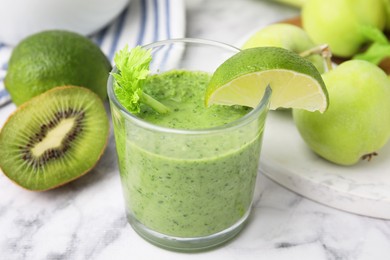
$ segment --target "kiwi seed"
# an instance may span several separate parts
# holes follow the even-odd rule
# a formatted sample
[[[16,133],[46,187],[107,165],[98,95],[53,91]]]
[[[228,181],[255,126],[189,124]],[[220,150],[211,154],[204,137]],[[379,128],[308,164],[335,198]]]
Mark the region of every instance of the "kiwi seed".
[[[28,143],[23,147],[19,147],[22,153],[22,157],[26,162],[29,165],[33,167],[42,167],[46,163],[51,160],[56,159],[65,154],[70,147],[71,143],[83,129],[82,126],[83,119],[86,113],[80,110],[75,112],[72,108],[68,109],[63,111],[56,112],[52,120],[50,120],[48,124],[43,123],[40,128],[38,132],[30,138]],[[68,118],[74,118],[75,124],[72,129],[72,130],[68,132],[64,138],[60,147],[47,149],[42,155],[36,157],[32,153],[31,148],[44,139],[49,131],[58,125],[61,120]]]

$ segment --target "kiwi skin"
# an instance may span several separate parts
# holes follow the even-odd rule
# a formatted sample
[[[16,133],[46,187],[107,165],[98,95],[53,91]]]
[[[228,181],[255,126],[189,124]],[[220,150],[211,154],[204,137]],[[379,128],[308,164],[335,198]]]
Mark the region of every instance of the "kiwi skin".
[[[109,127],[108,117],[101,99],[89,89],[76,86],[63,86],[54,88],[30,100],[22,105],[13,113],[9,116],[0,133],[0,167],[5,175],[13,182],[26,190],[41,191],[53,189],[70,182],[88,173],[100,159],[108,143]],[[28,156],[33,155],[32,149],[37,143],[41,142],[52,129],[63,130],[63,125],[59,126],[67,118],[73,120],[72,127],[67,131],[63,131],[60,146],[46,148],[45,152],[36,158],[46,157],[46,159],[36,160]],[[54,128],[43,131],[50,125]],[[51,145],[54,138],[48,138]],[[65,108],[64,112],[59,110]],[[53,141],[58,143],[58,139]]]

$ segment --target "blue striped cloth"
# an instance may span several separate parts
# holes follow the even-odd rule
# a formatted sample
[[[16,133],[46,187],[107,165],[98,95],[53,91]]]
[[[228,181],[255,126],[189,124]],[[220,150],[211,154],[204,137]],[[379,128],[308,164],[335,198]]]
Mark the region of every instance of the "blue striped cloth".
[[[185,37],[185,11],[184,0],[131,0],[128,7],[110,24],[90,37],[102,50],[112,62],[115,51],[122,48],[127,44],[130,46],[142,45],[160,40]],[[0,107],[5,105],[10,102],[10,97],[4,86],[3,81],[5,77],[7,69],[7,63],[10,57],[12,50],[12,46],[8,46],[0,42]]]

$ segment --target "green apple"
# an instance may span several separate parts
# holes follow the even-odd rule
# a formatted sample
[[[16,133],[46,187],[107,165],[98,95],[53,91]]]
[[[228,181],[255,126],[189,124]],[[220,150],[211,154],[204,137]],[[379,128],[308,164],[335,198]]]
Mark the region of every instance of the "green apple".
[[[384,0],[310,0],[302,7],[302,21],[303,27],[313,41],[317,44],[328,43],[333,54],[342,57],[350,57],[357,53],[363,45],[371,40],[367,33],[368,30],[374,31],[374,33],[369,33],[371,36],[376,33],[382,31],[386,22],[386,8]]]
[[[324,74],[323,78],[327,88],[329,96],[329,107],[322,115],[318,112],[309,112],[301,110],[294,110],[293,115],[294,121],[303,139],[312,150],[323,158],[340,165],[351,165],[357,163],[360,158],[369,156],[377,151],[388,142],[390,135],[390,81],[385,73],[379,68],[370,62],[359,60],[351,60],[343,63],[331,71]]]
[[[287,49],[295,52],[300,54],[316,46],[305,31],[301,28],[297,26],[291,24],[283,23],[277,23],[269,25],[254,33],[244,44],[242,48],[244,49],[256,47],[262,47],[266,46],[275,47],[279,47]],[[320,73],[323,73],[325,69],[324,60],[319,54],[315,54],[307,57],[316,67]]]

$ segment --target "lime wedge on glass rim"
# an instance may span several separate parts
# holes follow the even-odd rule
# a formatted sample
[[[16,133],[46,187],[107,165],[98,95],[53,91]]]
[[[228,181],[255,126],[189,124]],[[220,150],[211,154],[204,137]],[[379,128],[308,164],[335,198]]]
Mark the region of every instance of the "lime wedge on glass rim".
[[[267,87],[270,86],[272,90],[270,105],[270,109],[273,110],[280,108],[292,108],[323,112],[327,109],[329,101],[326,87],[322,79],[321,75],[312,63],[293,52],[279,47],[258,47],[243,50],[233,56],[220,65],[214,73],[210,81],[206,91],[205,102],[207,107],[214,104],[227,105],[238,105],[252,107],[256,107],[261,100]]]

